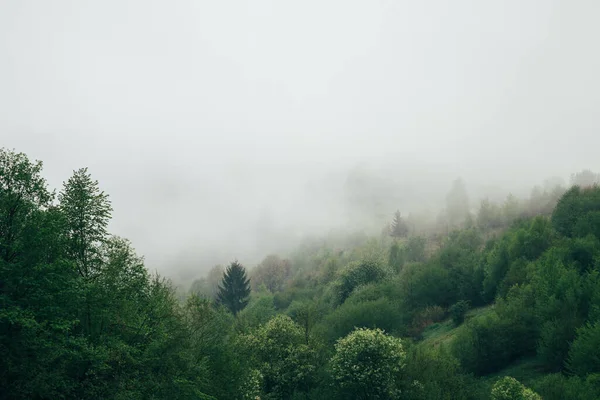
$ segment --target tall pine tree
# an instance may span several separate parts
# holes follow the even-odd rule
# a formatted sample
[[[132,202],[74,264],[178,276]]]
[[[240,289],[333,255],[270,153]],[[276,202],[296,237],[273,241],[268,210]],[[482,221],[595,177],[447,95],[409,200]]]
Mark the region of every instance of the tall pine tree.
[[[400,211],[396,211],[391,227],[390,232],[390,236],[398,238],[407,236],[409,231],[408,226],[401,216]]]
[[[247,278],[245,269],[238,261],[234,261],[227,267],[217,295],[217,303],[226,306],[235,316],[240,311],[245,308],[249,301],[250,287],[250,280]]]

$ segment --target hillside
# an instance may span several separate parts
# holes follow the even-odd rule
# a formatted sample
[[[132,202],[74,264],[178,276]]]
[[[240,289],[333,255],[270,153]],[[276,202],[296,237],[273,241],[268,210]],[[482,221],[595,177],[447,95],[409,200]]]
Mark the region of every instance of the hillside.
[[[112,211],[111,201],[86,169],[76,170],[57,194],[47,187],[40,162],[33,162],[25,155],[0,149],[0,379],[0,399],[442,399],[600,399],[600,187],[594,184],[534,191],[528,200],[509,196],[502,205],[483,200],[475,213],[470,212],[463,183],[456,181],[437,224],[425,228],[398,213],[380,236],[347,233],[305,240],[291,254],[267,255],[259,265],[246,269],[241,259],[212,269],[209,274],[193,283],[188,293],[177,292],[167,279],[149,273],[128,240],[110,234],[107,229]]]

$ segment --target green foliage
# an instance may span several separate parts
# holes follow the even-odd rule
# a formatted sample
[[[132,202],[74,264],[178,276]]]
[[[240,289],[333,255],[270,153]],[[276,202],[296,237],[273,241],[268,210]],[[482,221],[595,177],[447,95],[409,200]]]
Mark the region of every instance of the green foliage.
[[[226,307],[234,316],[244,309],[248,303],[251,289],[250,288],[249,280],[246,276],[246,272],[243,266],[238,261],[233,261],[227,268],[223,277],[217,296],[217,303]]]
[[[470,307],[470,302],[463,300],[461,300],[450,307],[449,310],[452,319],[455,325],[460,325],[464,322],[465,316]]]
[[[331,343],[351,332],[355,327],[368,328],[379,328],[389,331],[396,332],[403,329],[407,322],[401,308],[395,303],[385,298],[380,298],[376,300],[354,302],[350,299],[345,303],[326,316],[319,328],[327,342]]]
[[[319,322],[326,310],[323,305],[313,301],[293,301],[287,311],[287,314],[300,326],[301,326],[304,332],[305,342],[308,346],[312,330],[318,321]]]
[[[411,236],[406,243],[404,250],[404,256],[405,261],[410,262],[421,262],[425,261],[426,238],[419,236]]]
[[[480,229],[485,230],[495,229],[503,226],[505,222],[503,218],[501,208],[497,205],[489,201],[489,199],[485,199],[481,201],[481,202],[477,217],[477,225]]]
[[[246,332],[268,322],[271,318],[275,316],[277,312],[274,303],[274,296],[268,293],[253,294],[251,297],[247,306],[237,314],[236,326],[239,331]]]
[[[291,397],[294,392],[305,392],[309,390],[315,378],[316,363],[316,352],[305,343],[305,335],[302,328],[294,322],[288,316],[278,315],[251,333],[240,337],[240,347],[250,361],[250,371],[260,371],[252,373],[255,380],[260,376],[261,393],[273,399],[286,399]]]
[[[407,223],[402,219],[400,211],[396,211],[390,229],[390,235],[393,237],[398,238],[407,236],[409,231]]]
[[[204,297],[212,300],[216,300],[219,286],[223,277],[225,270],[222,265],[215,265],[207,274],[207,276],[200,279],[194,281],[191,286],[189,290],[190,295],[194,295]]]
[[[359,262],[355,262],[348,265],[342,270],[335,284],[335,288],[337,293],[337,303],[342,304],[354,290],[362,285],[374,282],[378,282],[388,276],[389,272],[385,265],[379,262],[370,260],[366,260]]]
[[[520,357],[530,355],[535,352],[537,333],[535,316],[531,312],[525,312],[527,309],[525,305],[530,299],[530,294],[526,291],[517,291],[510,295],[510,301],[505,304],[499,306],[496,312],[469,320],[458,332],[452,344],[453,354],[460,360],[461,364],[467,371],[480,375],[488,374],[499,370]]]
[[[67,181],[58,197],[60,204],[60,208],[65,218],[68,235],[68,247],[69,255],[75,260],[79,273],[86,278],[91,278],[96,275],[100,264],[99,255],[99,247],[105,240],[107,236],[107,228],[111,215],[112,208],[107,194],[100,191],[98,181],[93,181],[86,168],[75,170],[71,178]]]
[[[588,324],[578,330],[576,339],[571,346],[568,357],[568,364],[569,370],[578,375],[583,376],[594,373],[600,373],[600,320],[592,324]]]
[[[538,394],[527,388],[515,379],[509,376],[506,376],[495,383],[491,392],[491,399],[494,400],[543,400]]]
[[[596,400],[600,398],[600,374],[593,374],[589,375],[585,378],[581,378],[576,376],[566,376],[558,373],[547,375],[535,382],[533,386],[537,392],[541,394],[544,400],[562,400],[566,399],[573,400]]]
[[[402,399],[424,400],[479,399],[483,397],[481,391],[472,378],[462,373],[459,363],[443,346],[435,348],[427,344],[410,346],[407,350],[405,373],[405,388]]]
[[[387,335],[381,329],[364,329],[358,328],[347,336],[337,341],[335,345],[335,353],[329,362],[334,383],[340,395],[345,395],[355,399],[400,399],[401,391],[402,371],[405,365],[406,356],[401,340]]]
[[[397,241],[394,241],[390,248],[388,260],[388,264],[396,273],[400,272],[405,262],[405,252],[403,248],[399,244]]]
[[[48,191],[46,181],[41,175],[42,165],[41,161],[31,162],[24,153],[16,153],[0,147],[0,205],[1,209],[0,228],[0,258],[7,263],[15,262],[26,250],[23,246],[23,231],[33,216],[42,208],[48,206],[53,198],[52,194]]]
[[[575,187],[559,198],[562,188],[534,190],[529,202],[509,196],[502,209],[484,201],[478,214],[478,230],[472,227],[463,183],[457,182],[448,201],[448,221],[456,231],[419,229],[424,235],[393,241],[385,235],[370,238],[364,233],[307,241],[287,259],[271,254],[253,272],[253,284],[261,290],[251,292],[244,268],[235,261],[225,271],[218,266],[192,284],[188,295],[175,291],[169,281],[149,273],[129,241],[108,233],[111,203],[85,169],[77,170],[64,185],[57,205],[42,176],[42,163],[29,161],[25,155],[1,149],[0,158],[0,399],[88,398],[93,399],[327,399],[340,398],[432,400],[437,399],[540,399],[513,377],[534,388],[546,399],[600,399],[600,207],[600,190],[597,186]],[[406,348],[400,340],[384,333],[413,337],[415,343]],[[577,177],[577,182],[591,182],[589,173]],[[548,216],[554,203],[559,204],[549,220]],[[496,236],[484,245],[484,237]]]
[[[552,223],[555,229],[564,236],[570,237],[591,234],[598,234],[600,231],[598,212],[600,211],[600,187],[582,188],[578,186],[574,186],[564,194],[557,204],[552,216]]]
[[[269,292],[274,293],[283,290],[285,284],[290,277],[291,273],[291,264],[289,260],[285,260],[276,255],[269,255],[257,266],[251,270],[251,277],[253,289],[257,290],[263,283]]]

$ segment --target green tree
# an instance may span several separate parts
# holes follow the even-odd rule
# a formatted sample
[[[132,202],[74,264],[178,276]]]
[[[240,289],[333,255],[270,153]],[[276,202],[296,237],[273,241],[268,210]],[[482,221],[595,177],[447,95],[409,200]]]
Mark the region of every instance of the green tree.
[[[377,261],[367,260],[363,260],[363,261],[350,263],[342,270],[338,279],[335,283],[335,288],[337,296],[337,300],[338,304],[343,303],[353,291],[360,286],[379,281],[389,275],[389,272],[387,267]]]
[[[238,261],[234,261],[227,267],[217,295],[217,303],[223,305],[232,312],[234,316],[247,306],[251,289],[250,288],[250,281],[246,276],[245,268]]]
[[[543,400],[539,395],[523,385],[518,381],[510,376],[506,376],[497,381],[492,387],[491,396],[491,400]]]
[[[407,236],[409,231],[408,224],[404,221],[399,210],[394,214],[394,218],[391,225],[390,230],[390,234],[392,237],[399,238]]]
[[[189,292],[193,295],[204,297],[211,300],[216,300],[217,295],[222,278],[225,270],[222,265],[217,265],[210,269],[206,276],[201,278],[194,281],[191,286]]]
[[[405,252],[403,248],[399,244],[397,241],[394,241],[390,248],[388,260],[389,265],[395,272],[399,273],[404,265],[405,259]]]
[[[425,250],[427,242],[425,238],[420,236],[411,236],[408,240],[405,246],[404,251],[405,261],[410,262],[424,262],[426,257]]]
[[[257,266],[250,271],[250,273],[252,280],[252,288],[256,291],[263,283],[267,289],[272,293],[282,291],[286,282],[290,278],[291,270],[291,261],[283,259],[276,255],[269,255]]]
[[[370,399],[401,399],[401,391],[402,372],[405,364],[406,356],[401,339],[386,335],[381,329],[364,329],[358,328],[347,336],[337,341],[335,345],[335,353],[330,361],[331,373],[336,387],[340,395],[345,395],[357,400]]]
[[[314,382],[316,367],[316,352],[305,343],[305,335],[302,328],[289,317],[284,315],[278,315],[251,333],[240,337],[240,343],[244,356],[250,360],[251,369],[259,371],[262,378],[261,391],[270,398],[277,399],[290,399],[295,392],[305,392],[309,390]]]
[[[42,161],[31,162],[24,153],[17,153],[0,148],[0,257],[4,262],[11,263],[26,250],[22,245],[22,234],[29,218],[38,210],[49,205],[53,198],[53,194],[48,191],[45,179],[41,176]]]
[[[600,347],[600,320],[592,324],[588,324],[578,330],[576,339],[572,344],[570,349],[567,363],[570,370],[577,375],[582,376],[593,373],[600,373],[600,357],[598,351]]]
[[[96,273],[100,262],[99,255],[99,247],[107,237],[107,226],[111,217],[112,208],[107,194],[100,190],[98,182],[92,179],[86,168],[75,171],[69,180],[64,183],[63,189],[59,195],[60,208],[66,218],[69,240],[69,253],[76,262],[79,273],[85,277],[91,277]]]
[[[470,303],[464,300],[460,300],[449,308],[450,315],[455,325],[461,325],[464,321],[466,313],[469,309]]]

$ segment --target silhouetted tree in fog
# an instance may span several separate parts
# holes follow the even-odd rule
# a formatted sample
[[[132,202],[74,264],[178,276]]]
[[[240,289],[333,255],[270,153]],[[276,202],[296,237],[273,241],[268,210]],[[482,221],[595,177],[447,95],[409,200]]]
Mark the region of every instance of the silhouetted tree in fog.
[[[407,236],[409,230],[408,225],[403,219],[401,215],[400,211],[396,211],[390,230],[390,235],[393,237],[403,237]]]
[[[246,275],[245,269],[239,262],[234,261],[227,267],[217,295],[217,303],[223,305],[231,311],[235,316],[240,311],[245,308],[249,301],[250,287],[250,282]]]

